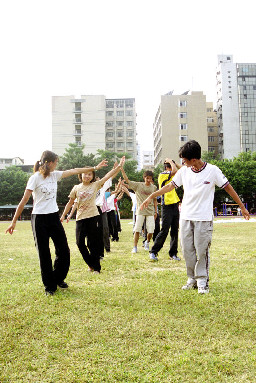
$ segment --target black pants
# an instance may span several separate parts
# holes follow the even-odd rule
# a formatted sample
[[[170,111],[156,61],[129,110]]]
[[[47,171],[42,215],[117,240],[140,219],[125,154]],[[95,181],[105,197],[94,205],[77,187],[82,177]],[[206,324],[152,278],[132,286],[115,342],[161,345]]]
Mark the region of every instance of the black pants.
[[[70,264],[70,253],[65,232],[60,220],[58,212],[50,214],[32,214],[31,223],[36,247],[38,252],[40,264],[42,280],[46,291],[54,291],[57,289],[57,285],[66,278]],[[56,258],[52,267],[52,262],[49,244],[49,239],[51,238],[54,242]]]
[[[169,232],[170,227],[171,228],[170,233],[170,243],[169,256],[177,255],[178,249],[178,241],[179,219],[179,214],[178,203],[174,203],[176,204],[164,205],[162,207],[162,227],[159,233],[155,239],[154,244],[151,250],[152,253],[156,254],[160,251],[164,244]]]
[[[115,212],[116,211],[112,210],[111,211],[107,213],[108,217],[109,230],[109,234],[111,235],[113,240],[119,240],[118,234],[118,230],[117,225]]]
[[[109,232],[108,219],[107,212],[103,212],[105,213],[102,213],[102,217],[103,231],[103,238],[104,246],[106,251],[110,251],[110,245]]]
[[[83,258],[89,267],[96,271],[101,271],[100,259],[99,246],[98,247],[99,240],[98,219],[98,215],[93,217],[84,219],[76,221],[76,243]],[[87,238],[87,246],[85,243],[85,238]]]

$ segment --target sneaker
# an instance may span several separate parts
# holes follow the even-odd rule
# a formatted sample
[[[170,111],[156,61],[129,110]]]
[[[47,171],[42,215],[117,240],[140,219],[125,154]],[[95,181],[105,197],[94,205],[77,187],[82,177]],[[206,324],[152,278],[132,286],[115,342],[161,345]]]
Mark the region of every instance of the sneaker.
[[[100,274],[100,271],[94,270],[96,271],[93,271],[94,274]]]
[[[209,288],[205,286],[203,287],[198,287],[198,294],[205,294],[209,293]]]
[[[131,252],[132,253],[137,253],[137,247],[134,247]]]
[[[67,283],[63,281],[61,282],[57,285],[61,288],[65,289],[69,287]]]
[[[169,257],[171,258],[169,259],[179,261],[181,260],[178,256],[174,255]]]
[[[154,262],[158,261],[158,259],[154,253],[150,253],[150,257],[149,255],[150,259],[151,260],[149,261]]]
[[[144,245],[144,249],[147,251],[149,251],[149,242],[147,241],[145,241]]]
[[[189,278],[186,285],[185,285],[181,288],[184,290],[196,289],[197,288],[197,284],[196,280],[195,280],[191,278]]]

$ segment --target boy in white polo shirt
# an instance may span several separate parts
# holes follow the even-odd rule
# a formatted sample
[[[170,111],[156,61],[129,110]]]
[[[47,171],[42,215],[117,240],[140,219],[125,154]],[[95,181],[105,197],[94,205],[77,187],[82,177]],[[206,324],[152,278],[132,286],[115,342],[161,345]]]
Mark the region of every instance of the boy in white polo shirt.
[[[145,208],[151,199],[163,194],[183,185],[184,193],[181,208],[180,220],[181,236],[181,246],[186,263],[188,280],[186,285],[181,288],[185,290],[198,287],[198,293],[203,294],[209,292],[209,262],[210,264],[209,251],[212,237],[213,223],[213,202],[215,189],[215,185],[225,190],[240,207],[244,218],[248,220],[250,218],[249,213],[235,191],[221,171],[217,166],[201,161],[201,148],[198,142],[191,140],[182,146],[179,151],[179,157],[182,158],[184,166],[173,177],[172,182],[149,196],[143,204],[141,208]]]

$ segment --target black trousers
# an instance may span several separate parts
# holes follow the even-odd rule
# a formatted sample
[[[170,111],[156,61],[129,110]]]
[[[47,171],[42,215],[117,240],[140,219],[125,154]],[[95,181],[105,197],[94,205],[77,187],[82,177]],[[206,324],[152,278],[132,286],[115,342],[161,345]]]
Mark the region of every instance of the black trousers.
[[[109,234],[111,235],[113,240],[117,240],[119,239],[118,235],[118,231],[116,217],[115,212],[116,211],[112,210],[111,211],[107,213],[108,217],[109,230]]]
[[[98,216],[92,217],[76,221],[76,243],[83,258],[89,267],[96,271],[101,271],[100,259],[99,240],[98,220]],[[85,238],[87,238],[87,246],[85,243]]]
[[[65,232],[60,220],[58,212],[50,214],[32,214],[31,223],[36,247],[38,252],[40,264],[42,280],[46,291],[54,291],[57,289],[57,285],[66,278],[70,264],[70,253]],[[54,243],[56,255],[53,266],[52,262],[49,244],[50,237]]]
[[[155,239],[154,244],[151,250],[152,253],[156,254],[160,251],[163,246],[168,235],[170,228],[170,243],[169,256],[177,255],[178,249],[178,241],[179,219],[179,214],[178,203],[174,203],[176,204],[164,205],[162,207],[162,227],[160,231]]]

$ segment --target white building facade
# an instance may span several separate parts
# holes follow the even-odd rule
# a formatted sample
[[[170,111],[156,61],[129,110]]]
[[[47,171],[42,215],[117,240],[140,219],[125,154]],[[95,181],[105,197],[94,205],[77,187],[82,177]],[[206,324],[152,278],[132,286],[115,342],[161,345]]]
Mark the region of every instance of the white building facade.
[[[233,63],[233,55],[218,55],[218,64],[216,77],[217,83],[217,107],[219,138],[219,152],[222,158],[231,159],[236,156],[241,152],[252,151],[256,151],[256,64],[245,64]]]
[[[107,99],[102,95],[91,95],[78,98],[72,96],[57,96],[52,98],[52,150],[59,155],[63,154],[69,143],[76,143],[78,146],[85,145],[84,153],[87,154],[91,153],[96,154],[98,149],[119,152],[126,152],[130,154],[133,159],[137,160],[136,135],[136,120],[135,99]]]

